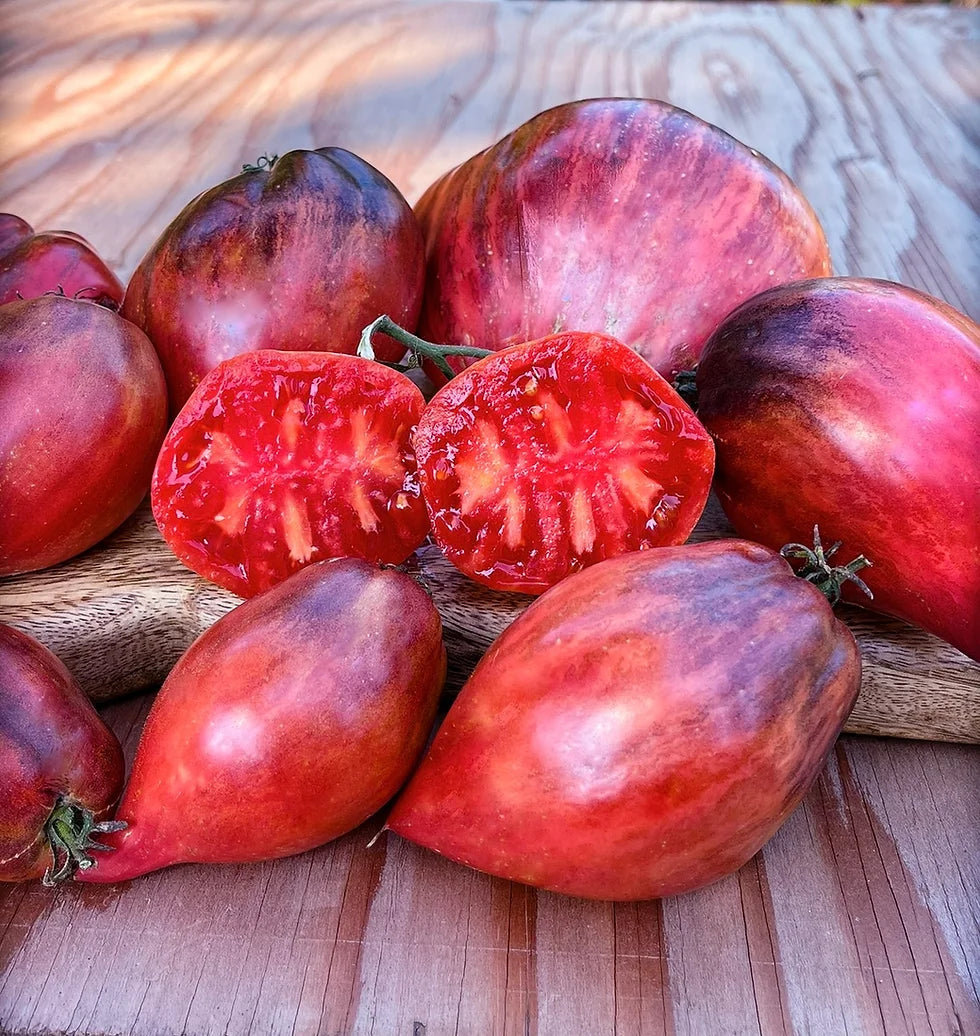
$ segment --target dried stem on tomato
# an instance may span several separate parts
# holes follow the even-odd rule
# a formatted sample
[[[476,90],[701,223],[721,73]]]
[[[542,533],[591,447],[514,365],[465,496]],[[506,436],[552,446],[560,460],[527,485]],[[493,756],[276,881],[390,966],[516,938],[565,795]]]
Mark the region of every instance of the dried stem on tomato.
[[[45,824],[45,834],[50,844],[53,861],[42,877],[42,884],[51,887],[72,876],[76,870],[88,870],[95,863],[89,851],[109,851],[113,848],[97,841],[91,836],[120,831],[127,827],[124,821],[106,821],[97,823],[92,812],[72,799],[60,796]]]
[[[843,544],[839,540],[825,550],[822,545],[818,526],[814,525],[813,533],[814,543],[812,548],[800,543],[787,544],[779,552],[786,559],[795,558],[802,559],[804,564],[795,570],[798,576],[815,585],[827,598],[832,606],[840,602],[843,585],[847,582],[853,582],[873,601],[873,593],[863,580],[855,574],[862,569],[872,566],[872,562],[862,554],[843,566],[831,566],[829,560]]]

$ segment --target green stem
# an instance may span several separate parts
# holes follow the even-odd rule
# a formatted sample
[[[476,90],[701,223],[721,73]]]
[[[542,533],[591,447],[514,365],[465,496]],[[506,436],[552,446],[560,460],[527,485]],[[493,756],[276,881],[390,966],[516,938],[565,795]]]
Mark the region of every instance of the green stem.
[[[360,357],[377,360],[371,341],[375,333],[382,333],[393,339],[410,351],[417,362],[406,364],[386,364],[402,371],[419,366],[419,359],[427,359],[433,362],[443,375],[450,380],[454,377],[455,373],[446,361],[446,356],[462,356],[480,358],[491,354],[492,350],[465,346],[443,345],[429,342],[409,332],[398,325],[386,315],[381,315],[363,330],[357,352]]]
[[[872,562],[861,554],[844,566],[831,566],[829,560],[841,546],[841,541],[836,542],[826,550],[822,547],[818,526],[814,525],[813,533],[814,543],[812,548],[800,543],[786,544],[779,553],[786,559],[799,557],[804,563],[795,571],[796,575],[815,585],[827,598],[833,607],[840,601],[844,583],[853,582],[873,601],[873,593],[863,580],[856,575],[858,571],[872,566]]]
[[[127,825],[121,821],[105,821],[98,824],[90,810],[68,797],[60,796],[45,823],[45,833],[52,851],[53,861],[42,877],[42,884],[51,887],[72,876],[76,869],[85,870],[93,866],[95,862],[88,851],[107,851],[113,848],[95,840],[92,835],[122,831]]]

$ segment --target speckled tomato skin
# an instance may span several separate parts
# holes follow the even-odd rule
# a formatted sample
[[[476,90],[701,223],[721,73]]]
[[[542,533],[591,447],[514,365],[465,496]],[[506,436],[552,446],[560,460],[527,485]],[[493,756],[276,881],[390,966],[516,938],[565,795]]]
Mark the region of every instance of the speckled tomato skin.
[[[144,329],[161,356],[170,392],[172,412],[176,413],[204,375],[221,361],[240,353],[262,349],[356,353],[361,329],[384,312],[409,330],[415,327],[421,302],[424,246],[413,211],[394,185],[371,165],[341,148],[290,151],[268,168],[245,171],[196,197],[170,224],[138,266],[126,290],[123,314]],[[381,339],[377,354],[383,359],[397,359],[404,350]]]
[[[406,574],[352,559],[316,563],[222,618],[191,646],[168,677],[152,707],[138,747],[133,772],[115,817],[129,823],[127,830],[104,838],[116,851],[98,856],[96,866],[76,876],[81,881],[115,882],[179,862],[246,862],[301,853],[354,829],[387,802],[406,779],[425,746],[446,672],[440,619],[429,596]]]
[[[852,586],[844,589],[848,600],[901,618],[930,631],[972,657],[980,659],[980,355],[980,328],[966,317],[941,302],[912,289],[883,281],[837,278],[783,286],[749,301],[725,321],[707,345],[697,377],[700,417],[715,438],[718,454],[715,486],[724,510],[739,534],[773,547],[792,541],[811,542],[813,525],[818,522],[824,542],[843,540],[842,561],[864,553],[874,564],[860,574],[874,593],[873,603]]]
[[[112,311],[90,302],[51,296],[9,303],[0,308],[0,509],[0,575],[39,570],[72,557],[106,537],[134,511],[149,488],[154,462],[166,429],[166,387],[158,358],[144,333]]]
[[[854,639],[816,588],[794,576],[785,561],[768,549],[743,541],[717,541],[620,556],[570,577],[533,603],[492,646],[456,700],[418,771],[396,803],[387,824],[394,832],[469,866],[545,889],[594,899],[639,900],[688,891],[732,873],[760,849],[797,805],[824,763],[858,692],[861,660]]]
[[[66,296],[72,297],[78,292],[83,298],[117,311],[124,297],[124,286],[86,240],[79,235],[66,231],[35,232],[27,222],[11,214],[0,213],[0,305],[20,298],[27,299],[62,290]]]
[[[43,827],[59,797],[65,795],[103,819],[120,794],[125,776],[122,748],[58,658],[36,640],[6,625],[0,623],[0,788],[0,881],[22,881],[40,878],[53,860]]]
[[[703,344],[720,320],[741,301],[774,284],[830,273],[828,246],[815,214],[792,182],[774,165],[717,128],[658,100],[616,98],[577,101],[545,111],[431,185],[415,208],[426,239],[426,293],[419,331],[427,338],[495,349],[567,329],[607,333],[630,346],[667,378],[695,364]],[[458,370],[469,361],[453,359]]]

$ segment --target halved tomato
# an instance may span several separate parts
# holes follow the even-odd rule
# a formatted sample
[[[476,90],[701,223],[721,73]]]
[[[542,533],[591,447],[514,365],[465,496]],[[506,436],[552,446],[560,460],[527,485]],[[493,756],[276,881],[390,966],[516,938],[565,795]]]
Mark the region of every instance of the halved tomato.
[[[204,378],[172,425],[158,459],[152,487],[153,513],[164,537],[184,564],[213,582],[247,598],[272,587],[308,563],[334,557],[350,556],[392,564],[402,563],[423,540],[429,525],[420,494],[410,436],[425,403],[420,391],[405,375],[373,362],[348,355],[263,350],[227,359]]]
[[[570,332],[515,346],[481,359],[439,390],[425,410],[413,439],[423,490],[435,537],[446,556],[465,574],[496,589],[540,593],[573,571],[628,551],[685,542],[705,506],[713,471],[714,449],[709,434],[668,383],[635,353],[616,340],[600,334]]]

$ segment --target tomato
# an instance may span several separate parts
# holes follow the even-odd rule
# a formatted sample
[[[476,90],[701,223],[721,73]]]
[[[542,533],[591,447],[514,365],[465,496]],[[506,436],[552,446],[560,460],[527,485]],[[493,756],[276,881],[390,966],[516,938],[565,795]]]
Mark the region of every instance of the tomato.
[[[146,331],[161,356],[175,414],[202,377],[220,361],[243,352],[264,349],[355,353],[360,329],[381,312],[413,327],[421,304],[423,257],[421,234],[410,207],[389,179],[358,157],[339,148],[291,151],[270,163],[252,167],[192,200],[162,234],[136,269],[126,291],[123,313]],[[390,343],[378,350],[384,359],[397,359],[400,351]]]
[[[422,764],[398,800],[388,820],[389,829],[436,852],[485,872],[558,892],[596,899],[636,900],[682,893],[721,878],[749,860],[793,811],[819,772],[858,694],[861,659],[854,639],[816,587],[794,576],[786,561],[766,548],[740,540],[712,542],[624,555],[571,576],[533,603],[490,648],[452,706]]]
[[[124,764],[121,746],[59,660],[35,639],[0,623],[0,788],[0,881],[22,881],[45,876],[48,882],[68,872],[73,864],[90,867],[89,851],[98,848],[90,837],[107,828],[98,822],[116,801],[123,786]]]
[[[443,387],[424,410],[413,440],[434,537],[449,560],[467,575],[494,588],[539,593],[568,574],[610,556],[633,550],[684,542],[705,507],[714,465],[711,439],[684,402],[648,364],[621,343],[602,335],[570,332],[515,346],[483,358]]]
[[[380,808],[399,789],[422,752],[433,721],[446,670],[440,620],[428,595],[408,575],[351,558],[313,565],[221,618],[190,647],[166,680],[153,705],[139,743],[133,771],[117,813],[127,829],[105,839],[115,850],[79,876],[82,881],[115,882],[179,862],[249,862],[300,853],[351,831]]]
[[[27,222],[12,214],[0,213],[0,305],[21,298],[35,298],[47,292],[62,292],[69,297],[77,296],[115,310],[119,309],[125,291],[120,281],[83,237],[67,231],[36,233]]]
[[[151,497],[154,515],[164,537],[184,565],[244,598],[268,589],[311,561],[350,555],[392,564],[402,563],[425,538],[429,522],[420,495],[410,434],[425,404],[421,393],[405,375],[364,359],[336,354],[259,351],[229,359],[205,377],[167,434],[154,474]]]
[[[415,208],[426,240],[426,289],[419,333],[432,340],[498,348],[566,329],[614,334],[667,377],[694,364],[706,339],[725,315],[740,302],[770,285],[831,272],[827,243],[814,212],[790,179],[769,161],[712,125],[660,101],[618,98],[576,101],[545,111],[444,176],[429,188]],[[467,361],[450,361],[458,371]]]
[[[166,386],[157,356],[143,332],[113,312],[91,302],[48,296],[0,306],[0,505],[0,576],[48,567],[82,552],[113,531],[133,512],[147,492],[154,462],[166,428]]]
[[[698,372],[699,415],[715,437],[718,451],[717,494],[737,533],[773,547],[804,536],[815,521],[825,534],[873,560],[865,580],[875,595],[872,603],[852,594],[852,600],[925,628],[976,659],[980,655],[980,328],[940,301],[907,287],[880,281],[841,278],[785,285],[750,300],[723,323],[707,345]]]

